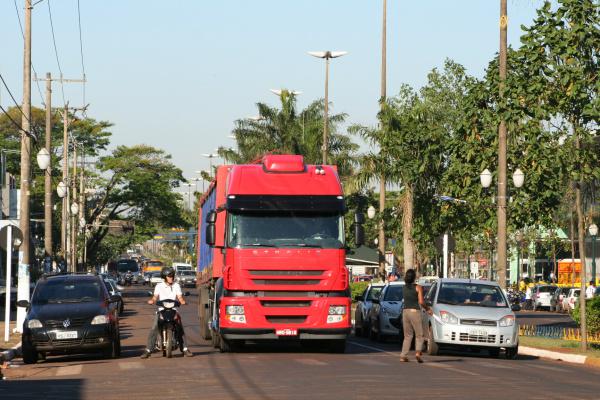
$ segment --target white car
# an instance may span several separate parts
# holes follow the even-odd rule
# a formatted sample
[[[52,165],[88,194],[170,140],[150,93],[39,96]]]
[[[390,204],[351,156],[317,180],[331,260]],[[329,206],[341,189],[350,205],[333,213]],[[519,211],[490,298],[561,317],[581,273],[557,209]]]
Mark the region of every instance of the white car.
[[[536,311],[543,308],[550,310],[551,308],[551,299],[558,287],[553,285],[537,285],[532,290],[532,297],[533,310]]]
[[[518,326],[514,312],[519,310],[521,306],[515,305],[511,307],[499,285],[495,282],[483,280],[455,279],[442,278],[435,282],[425,297],[425,301],[433,309],[433,315],[429,315],[423,311],[423,315],[428,322],[429,340],[427,348],[430,355],[437,355],[441,347],[470,348],[487,349],[492,356],[497,357],[501,349],[505,349],[506,358],[512,359],[516,358],[518,351]]]
[[[149,283],[151,287],[153,287],[157,285],[158,283],[163,282],[163,278],[161,276],[161,272],[159,271],[157,272],[152,272],[150,276]]]
[[[565,312],[572,311],[574,310],[581,292],[581,288],[571,288],[568,293],[563,299],[563,308],[562,308]]]

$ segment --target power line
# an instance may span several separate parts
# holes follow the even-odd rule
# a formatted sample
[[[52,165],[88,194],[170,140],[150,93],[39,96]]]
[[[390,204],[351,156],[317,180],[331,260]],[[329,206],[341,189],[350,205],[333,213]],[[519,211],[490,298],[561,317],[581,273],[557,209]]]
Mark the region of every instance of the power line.
[[[53,24],[51,9],[50,0],[47,0],[49,18],[50,22],[52,36],[55,55],[56,57],[57,64],[61,78],[62,78],[63,75],[60,63],[59,58],[56,42],[54,29]],[[66,101],[64,93],[64,87],[61,79],[60,84],[61,82],[61,91],[63,100],[63,104],[66,104]]]
[[[16,100],[6,82],[1,73],[0,75],[0,79],[8,92],[15,105],[21,114],[26,118],[35,134],[30,133],[32,132],[27,132],[25,133],[31,136],[37,141],[37,136],[38,138],[39,133],[36,128],[32,121],[24,114],[19,104]],[[2,109],[8,117],[8,118],[12,120],[12,118],[8,115],[4,109]],[[21,126],[17,124],[20,130],[24,131],[21,127]]]
[[[26,133],[26,134],[35,138],[35,135],[33,135],[29,132],[25,132],[19,123],[18,123],[12,118],[8,112],[4,107],[0,105],[0,109],[15,126],[19,131]]]
[[[86,91],[86,77],[84,61],[83,47],[82,36],[81,21],[80,4],[80,0],[77,0],[78,23],[79,33],[80,48],[81,62],[83,78],[83,102],[82,104],[86,105],[86,97],[85,99]]]
[[[18,12],[17,0],[14,0],[14,4],[20,28],[21,33],[24,40],[24,33],[22,24],[19,11]],[[37,87],[39,96],[40,96],[41,102],[42,105],[46,105],[44,103],[44,98],[40,87],[39,82],[36,82]],[[33,71],[36,76],[37,74],[32,61],[31,66]]]

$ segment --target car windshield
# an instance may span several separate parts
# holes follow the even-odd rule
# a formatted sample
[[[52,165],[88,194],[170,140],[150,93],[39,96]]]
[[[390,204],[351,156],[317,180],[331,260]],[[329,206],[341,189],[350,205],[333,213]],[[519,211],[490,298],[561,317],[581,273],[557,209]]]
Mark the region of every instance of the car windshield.
[[[181,276],[193,276],[196,274],[192,271],[180,271],[179,274]]]
[[[450,282],[446,282],[441,285],[437,299],[437,303],[464,306],[473,306],[492,307],[496,308],[503,307],[507,307],[507,303],[503,294],[498,286],[474,283]]]
[[[369,291],[368,295],[366,300],[371,301],[374,299],[378,299],[383,288],[382,286],[373,286]]]
[[[162,262],[158,261],[149,261],[148,263],[147,261],[147,266],[153,267],[162,266],[163,264]]]
[[[279,212],[274,214],[258,213],[230,213],[228,219],[228,243],[230,247],[299,247],[332,248],[339,249],[344,247],[344,231],[343,216],[338,213],[294,212]]]
[[[386,301],[399,301],[403,300],[403,286],[399,285],[390,285],[387,289],[383,300]]]
[[[35,291],[32,300],[33,304],[63,303],[76,302],[99,302],[103,300],[103,289],[100,282],[95,280],[53,280],[39,284]]]
[[[117,269],[119,273],[132,272],[138,272],[139,270],[138,264],[133,260],[122,260],[117,263]]]

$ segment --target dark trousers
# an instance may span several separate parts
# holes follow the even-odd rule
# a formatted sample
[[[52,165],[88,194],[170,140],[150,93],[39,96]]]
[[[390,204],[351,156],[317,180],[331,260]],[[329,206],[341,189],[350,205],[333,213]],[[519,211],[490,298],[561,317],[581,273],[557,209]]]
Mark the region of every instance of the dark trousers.
[[[148,338],[147,345],[146,349],[151,352],[155,349],[159,332],[158,329],[158,313],[155,313],[155,315],[152,326],[149,333]],[[183,352],[183,349],[187,348],[184,332],[182,325],[179,323],[176,330],[178,338],[180,344],[180,348]]]

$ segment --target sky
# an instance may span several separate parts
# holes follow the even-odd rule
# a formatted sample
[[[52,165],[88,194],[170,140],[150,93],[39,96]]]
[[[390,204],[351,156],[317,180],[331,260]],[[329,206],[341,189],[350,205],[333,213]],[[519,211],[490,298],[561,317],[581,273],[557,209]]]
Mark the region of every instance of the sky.
[[[380,87],[382,0],[80,0],[83,58],[82,66],[78,25],[77,0],[44,0],[34,6],[32,21],[32,62],[38,76],[43,77],[47,71],[59,77],[58,62],[65,78],[81,79],[84,67],[87,78],[85,104],[89,103],[88,117],[114,122],[112,146],[144,143],[166,150],[187,179],[196,177],[195,170],[208,169],[209,161],[201,154],[213,152],[219,146],[235,146],[230,136],[236,119],[257,115],[256,102],[265,102],[274,106],[280,101],[268,89],[285,88],[301,91],[297,105],[302,108],[324,96],[324,62],[305,53],[317,50],[347,51],[348,55],[331,61],[329,95],[332,113],[348,113],[348,124],[375,125]],[[387,73],[387,96],[395,95],[403,82],[417,88],[423,85],[430,69],[442,66],[445,59],[450,58],[464,65],[470,74],[480,77],[499,47],[499,0],[388,0]],[[16,1],[22,20],[25,0],[0,0],[0,72],[19,102],[22,96],[23,42],[15,8]],[[508,0],[509,44],[518,48],[522,24],[530,25],[541,2],[534,0]],[[55,84],[53,88],[53,105],[63,105],[63,97],[74,107],[84,103],[82,85],[75,83]],[[32,83],[32,104],[40,108],[42,101],[37,85]],[[0,91],[0,104],[6,107],[13,104],[3,87]],[[57,52],[54,51],[48,4],[51,10]]]

